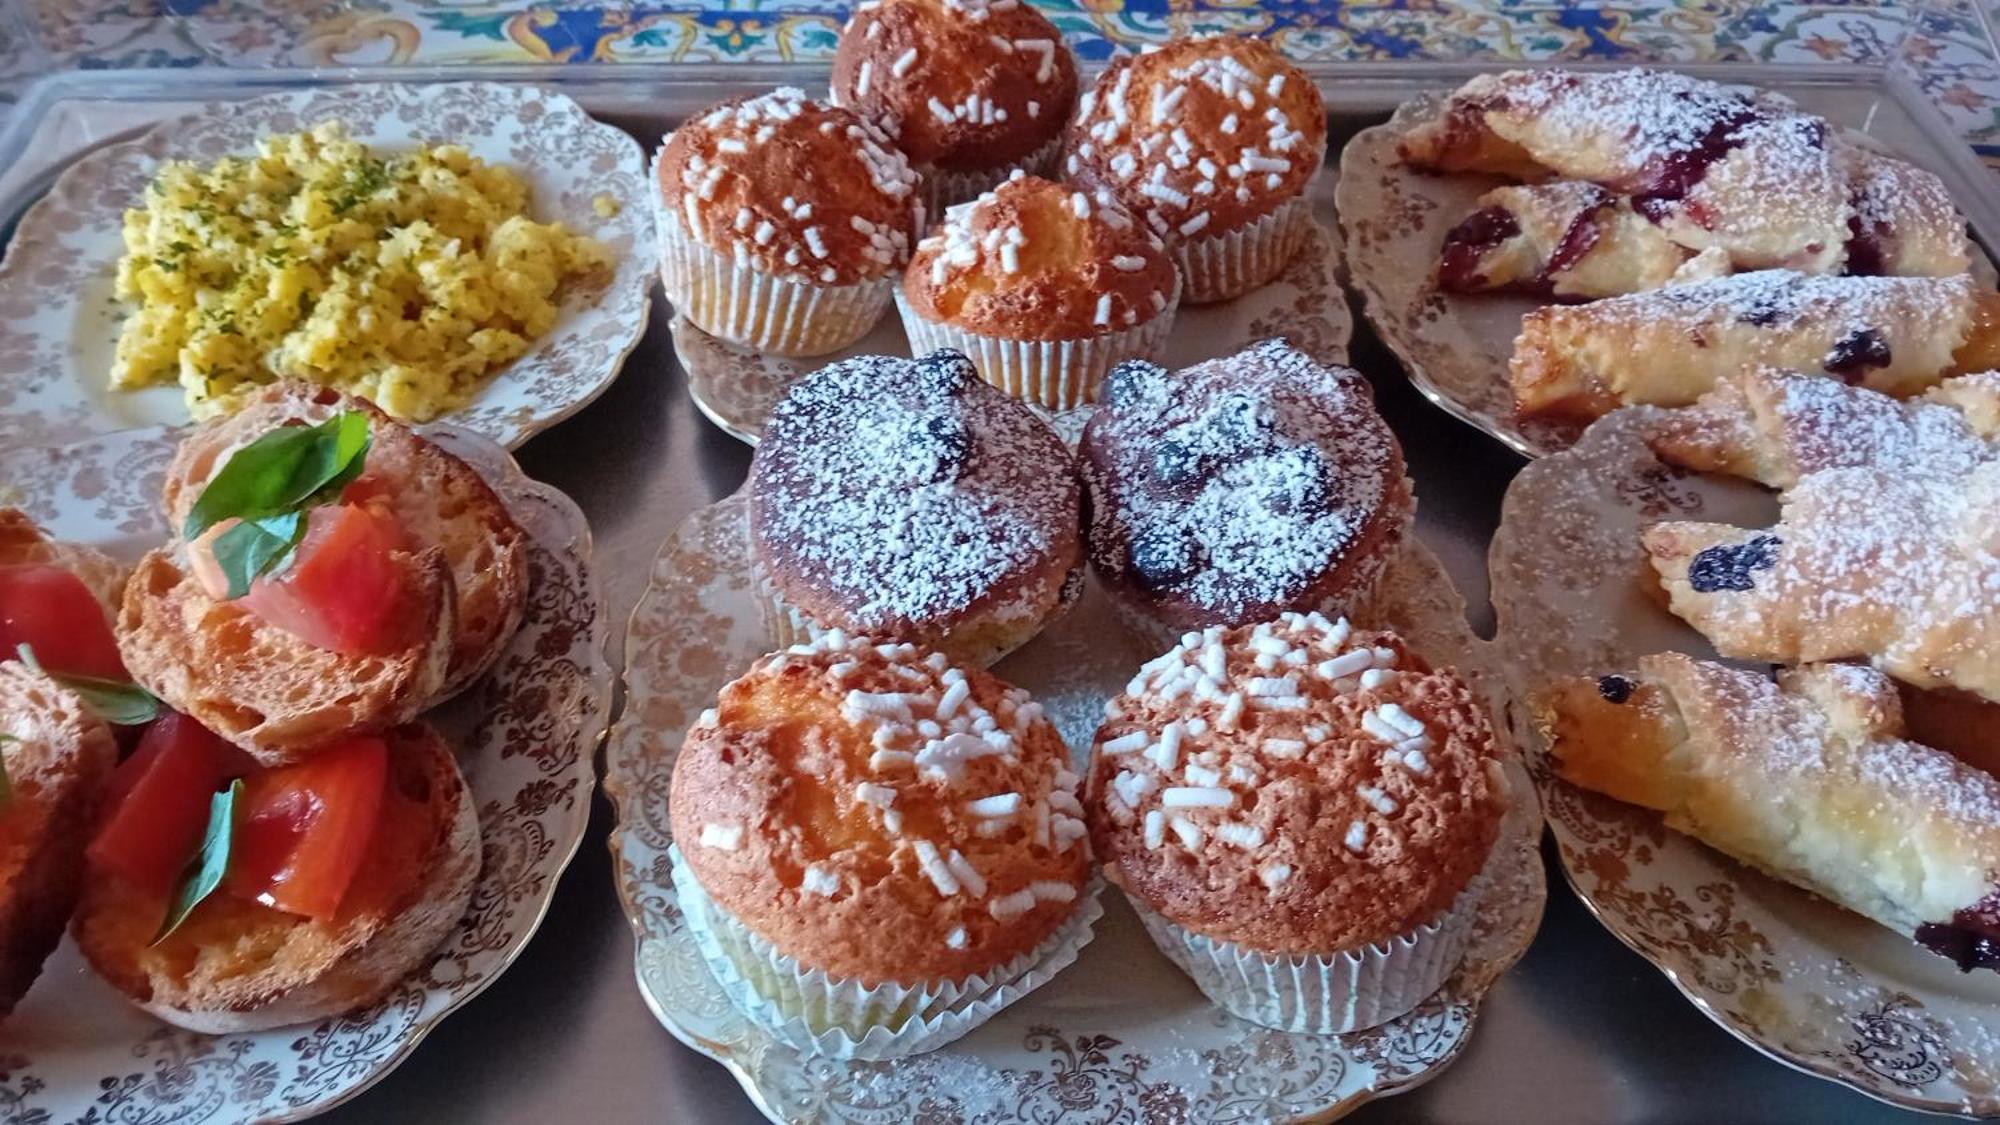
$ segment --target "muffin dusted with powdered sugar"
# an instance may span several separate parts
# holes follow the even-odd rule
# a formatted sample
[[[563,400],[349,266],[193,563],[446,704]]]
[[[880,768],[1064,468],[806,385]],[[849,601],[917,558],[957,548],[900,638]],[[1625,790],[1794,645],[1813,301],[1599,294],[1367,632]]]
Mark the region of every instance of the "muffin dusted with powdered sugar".
[[[1107,189],[1177,249],[1188,304],[1221,301],[1253,289],[1276,277],[1300,247],[1311,224],[1303,193],[1325,158],[1327,119],[1321,95],[1310,79],[1267,44],[1231,35],[1176,40],[1158,50],[1113,61],[1081,100],[1066,135],[1064,165],[1067,179],[1087,189]]]
[[[1351,368],[1324,366],[1279,339],[1175,373],[1139,361],[1121,365],[1106,382],[1099,408],[1085,428],[1078,451],[1091,499],[1090,553],[1093,567],[1129,622],[1164,644],[1189,628],[1257,622],[1289,609],[1347,613],[1367,598],[1403,540],[1415,506],[1399,444],[1373,406],[1369,385]]]
[[[919,360],[865,356],[832,365],[799,382],[774,410],[753,460],[749,483],[753,573],[779,643],[793,643],[830,627],[923,644],[967,663],[984,667],[1025,642],[1074,601],[1082,587],[1082,489],[1074,463],[1056,435],[1024,405],[981,381],[964,355],[939,351]]]
[[[831,630],[816,641],[767,656],[727,687],[689,733],[676,764],[670,802],[684,904],[719,954],[718,974],[746,1012],[798,1047],[829,1048],[878,1058],[936,1047],[975,1026],[1074,959],[1098,910],[1089,892],[1090,854],[1076,776],[1061,737],[1025,691],[906,643],[880,643]]]
[[[783,88],[758,97],[732,100],[695,116],[669,136],[655,163],[664,288],[680,313],[705,332],[767,353],[816,356],[846,346],[873,326],[887,306],[894,283],[924,222],[918,175],[876,127],[850,111],[814,102],[797,89]]]
[[[829,83],[833,102],[854,109],[891,136],[924,175],[933,213],[994,187],[1016,169],[1043,176],[1056,171],[1061,131],[1076,102],[1078,82],[1074,58],[1052,22],[1021,0],[870,0],[859,5],[841,34]]]
[[[1094,742],[1086,800],[1094,845],[1109,877],[1135,902],[1157,943],[1221,1005],[1243,1018],[1296,1031],[1342,1032],[1394,1019],[1431,993],[1456,964],[1470,920],[1462,894],[1486,862],[1504,810],[1506,785],[1494,736],[1482,706],[1455,673],[1432,669],[1393,634],[1362,631],[1320,615],[1287,613],[1274,622],[1194,633],[1142,670],[1110,705]]]

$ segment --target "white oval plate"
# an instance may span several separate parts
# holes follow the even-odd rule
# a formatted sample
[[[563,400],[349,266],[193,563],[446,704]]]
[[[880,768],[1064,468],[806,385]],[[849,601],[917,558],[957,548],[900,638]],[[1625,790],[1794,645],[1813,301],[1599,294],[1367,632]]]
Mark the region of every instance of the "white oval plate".
[[[594,121],[568,96],[531,86],[484,83],[419,85],[379,84],[282,92],[239,103],[217,103],[199,113],[161,123],[139,138],[98,148],[71,164],[23,217],[0,267],[0,444],[22,442],[44,445],[148,426],[183,424],[189,418],[179,386],[114,391],[107,382],[126,308],[112,297],[116,264],[123,252],[122,220],[163,161],[178,159],[204,161],[253,152],[260,138],[343,119],[357,141],[392,150],[424,143],[456,142],[490,163],[508,165],[533,189],[534,218],[563,222],[608,244],[615,270],[603,287],[570,291],[551,333],[495,375],[467,406],[440,418],[511,447],[576,412],[607,388],[647,324],[654,258],[645,166],[638,143],[619,129]],[[619,207],[609,218],[597,215],[592,202],[602,194]]]
[[[229,1121],[290,1121],[312,1116],[357,1095],[393,1070],[433,1027],[499,977],[532,937],[586,828],[591,802],[594,751],[607,723],[613,675],[603,656],[609,621],[591,564],[590,532],[581,511],[561,492],[526,478],[504,449],[472,433],[441,425],[426,432],[486,477],[530,536],[530,587],[527,617],[493,672],[457,699],[427,714],[455,748],[478,809],[484,861],[469,911],[427,964],[373,1008],[323,1022],[255,1033],[212,1036],[174,1029],[137,1010],[91,972],[67,937],[0,1033],[0,1120],[22,1122],[141,1122],[152,1125]],[[0,503],[21,505],[56,538],[94,545],[129,564],[168,534],[159,506],[160,480],[176,444],[173,432],[152,429],[105,436],[62,447],[0,451]]]
[[[1333,1038],[1256,1028],[1216,1009],[1151,944],[1122,896],[1106,891],[1104,916],[1077,964],[973,1034],[937,1052],[887,1063],[843,1062],[802,1055],[776,1043],[737,1012],[709,973],[686,925],[667,869],[669,780],[684,732],[724,684],[771,647],[751,595],[746,543],[747,503],[741,493],[693,515],[664,546],[627,632],[626,707],[608,745],[605,787],[618,808],[612,841],[615,875],[636,938],[639,985],[648,1005],[677,1038],[728,1067],[760,1110],[776,1122],[886,1123],[913,1120],[975,1120],[992,1125],[1065,1121],[1260,1122],[1327,1119],[1433,1078],[1465,1048],[1485,991],[1525,950],[1540,921],[1546,893],[1539,853],[1539,804],[1518,761],[1508,766],[1517,798],[1483,879],[1476,934],[1462,965],[1442,990],[1411,1014],[1378,1029]],[[995,668],[998,675],[1035,693],[1072,748],[1086,749],[1106,701],[1154,651],[1125,630],[1094,581],[1073,612]],[[1431,552],[1414,543],[1393,566],[1363,621],[1397,628],[1433,661],[1457,665],[1497,702],[1484,648],[1464,623],[1463,602]]]
[[[2000,1041],[1991,1030],[2000,1014],[2000,973],[1965,973],[1907,938],[1739,864],[1662,825],[1659,815],[1571,786],[1553,776],[1542,735],[1518,708],[1515,730],[1543,796],[1566,875],[1587,906],[1612,933],[1663,971],[1701,1011],[1747,1043],[1784,1063],[1900,1106],[1937,1112],[2000,1117]],[[1642,440],[1663,411],[1630,407],[1593,424],[1574,447],[1525,466],[1508,492],[1489,558],[1499,653],[1515,699],[1525,700],[1560,678],[1629,669],[1639,655],[1671,649],[1714,660],[1712,647],[1643,592],[1652,572],[1638,539],[1641,526],[1664,519],[1698,518],[1766,527],[1777,514],[1772,494],[1740,480],[1690,474],[1657,461]]]
[[[1271,283],[1228,302],[1179,308],[1161,362],[1174,370],[1239,350],[1243,343],[1281,336],[1322,363],[1345,364],[1354,325],[1338,275],[1340,254],[1338,228],[1332,213],[1331,175],[1322,174],[1309,191],[1315,217],[1309,237],[1285,271]],[[797,379],[839,360],[863,355],[908,355],[911,347],[894,307],[869,333],[849,348],[825,356],[798,358],[763,355],[720,341],[676,314],[671,328],[677,355],[696,406],[719,427],[737,439],[754,445],[771,411]],[[1086,406],[1055,416],[1057,429],[1074,440],[1091,408]]]

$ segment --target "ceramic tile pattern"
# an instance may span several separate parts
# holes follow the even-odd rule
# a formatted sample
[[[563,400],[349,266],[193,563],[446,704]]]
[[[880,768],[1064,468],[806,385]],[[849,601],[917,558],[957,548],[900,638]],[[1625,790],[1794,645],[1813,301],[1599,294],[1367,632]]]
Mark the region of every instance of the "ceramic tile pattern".
[[[1123,48],[1192,32],[1227,30],[1265,35],[1298,59],[1615,59],[1681,61],[1843,62],[1908,67],[1974,149],[2000,170],[2000,56],[1991,31],[2000,0],[1821,0],[1809,3],[1750,0],[1662,0],[1614,5],[1559,0],[1033,0],[1051,15],[1084,58],[1103,58]],[[634,4],[483,3],[454,0],[0,0],[0,101],[10,100],[33,74],[66,67],[185,66],[281,67],[347,64],[670,60],[811,61],[829,58],[848,5],[827,0],[679,0]]]

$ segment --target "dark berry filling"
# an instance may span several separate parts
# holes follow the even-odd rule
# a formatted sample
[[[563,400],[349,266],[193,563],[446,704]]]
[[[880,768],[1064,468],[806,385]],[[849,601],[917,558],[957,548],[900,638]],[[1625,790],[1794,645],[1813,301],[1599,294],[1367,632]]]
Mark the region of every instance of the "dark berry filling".
[[[1601,697],[1614,704],[1623,704],[1630,698],[1636,686],[1631,680],[1619,675],[1604,675],[1597,680],[1597,689]]]
[[[1199,547],[1192,539],[1170,531],[1158,530],[1144,533],[1131,544],[1130,552],[1132,568],[1140,584],[1149,590],[1160,591],[1186,581],[1198,572],[1200,566]]]
[[[1760,535],[1744,544],[1712,546],[1696,554],[1688,570],[1688,581],[1695,592],[1706,593],[1718,591],[1747,591],[1753,589],[1753,572],[1770,568],[1775,565],[1781,540],[1776,536]]]
[[[1824,369],[1851,385],[1860,382],[1868,370],[1886,367],[1892,360],[1892,351],[1886,338],[1875,329],[1858,329],[1841,338],[1833,347],[1823,361]]]
[[[1449,292],[1471,292],[1483,289],[1488,280],[1480,273],[1480,267],[1487,254],[1520,234],[1521,227],[1513,213],[1504,207],[1495,206],[1476,211],[1452,228],[1446,235],[1441,252],[1439,271],[1439,286]]]

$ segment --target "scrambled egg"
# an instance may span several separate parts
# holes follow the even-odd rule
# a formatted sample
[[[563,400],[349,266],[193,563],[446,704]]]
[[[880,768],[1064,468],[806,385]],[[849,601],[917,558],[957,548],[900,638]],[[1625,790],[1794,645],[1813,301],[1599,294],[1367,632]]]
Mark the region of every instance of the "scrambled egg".
[[[206,169],[181,161],[165,165],[147,188],[144,206],[126,211],[115,293],[139,305],[124,323],[111,376],[115,388],[180,383],[195,418],[214,417],[256,387],[282,377],[302,378],[369,398],[395,417],[424,422],[464,404],[495,371],[517,358],[554,325],[566,283],[609,270],[610,254],[599,242],[528,218],[529,188],[510,170],[485,164],[457,145],[427,146],[407,154],[377,156],[348,136],[345,124],[330,121],[307,132],[267,138],[254,158],[225,158]]]

